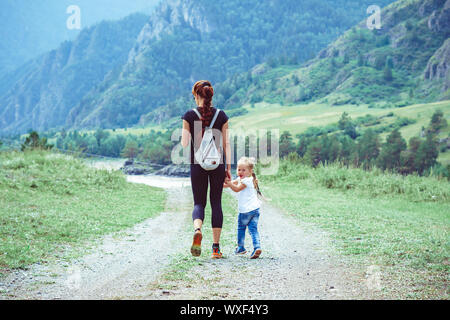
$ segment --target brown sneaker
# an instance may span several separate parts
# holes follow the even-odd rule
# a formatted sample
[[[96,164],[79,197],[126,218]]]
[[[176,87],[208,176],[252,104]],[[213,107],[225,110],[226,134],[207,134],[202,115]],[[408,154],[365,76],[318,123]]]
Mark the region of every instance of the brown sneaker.
[[[196,257],[200,256],[201,254],[201,248],[202,234],[200,230],[196,231],[193,237],[193,242],[191,248],[191,254]]]

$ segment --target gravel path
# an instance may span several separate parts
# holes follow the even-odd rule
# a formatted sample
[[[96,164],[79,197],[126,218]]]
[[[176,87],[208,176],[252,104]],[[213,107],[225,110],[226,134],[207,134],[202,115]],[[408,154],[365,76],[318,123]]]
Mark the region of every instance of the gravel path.
[[[218,299],[364,299],[376,297],[377,292],[369,289],[363,268],[352,267],[333,251],[330,239],[324,232],[310,225],[300,224],[293,218],[266,203],[261,207],[260,230],[263,253],[260,259],[251,260],[244,256],[233,256],[234,245],[225,245],[221,248],[227,258],[220,260],[203,259],[192,267],[185,279],[170,283],[166,276],[173,259],[185,255],[189,249],[192,230],[185,226],[191,222],[192,197],[188,179],[172,179],[166,178],[156,181],[154,177],[129,177],[130,182],[158,185],[162,182],[168,193],[168,208],[159,215],[120,233],[104,237],[88,254],[68,264],[62,261],[46,265],[35,264],[25,271],[19,270],[0,280],[0,299]],[[250,237],[247,233],[246,248],[251,251]]]
[[[365,273],[361,268],[352,267],[333,251],[330,240],[324,232],[311,225],[300,224],[293,218],[283,213],[269,204],[265,202],[261,208],[259,227],[263,252],[260,258],[255,260],[249,260],[249,253],[245,256],[237,256],[233,254],[234,245],[222,246],[222,251],[226,258],[221,260],[204,259],[189,272],[188,280],[171,283],[173,289],[164,291],[165,295],[155,292],[138,298],[155,299],[263,299],[287,300],[332,299],[364,299],[379,298],[379,291],[369,289],[370,285]],[[248,251],[252,250],[251,239],[247,231],[246,240],[246,247]],[[164,284],[165,280],[161,279],[160,285]],[[191,233],[186,237],[191,238]]]

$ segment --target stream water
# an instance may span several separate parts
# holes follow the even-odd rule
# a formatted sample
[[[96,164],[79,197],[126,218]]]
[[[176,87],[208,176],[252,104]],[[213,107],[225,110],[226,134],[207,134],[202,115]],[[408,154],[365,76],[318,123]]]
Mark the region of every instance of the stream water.
[[[145,184],[150,186],[162,188],[166,189],[171,188],[176,188],[190,186],[191,183],[189,178],[184,178],[172,177],[152,175],[146,175],[134,176],[128,175],[127,180],[128,182]]]
[[[170,188],[189,187],[191,186],[190,178],[173,177],[154,175],[127,175],[127,181],[133,183],[138,183],[145,184],[150,186],[162,188],[166,189]],[[86,160],[87,164],[94,167],[98,169],[114,170],[118,170],[124,165],[124,160]]]

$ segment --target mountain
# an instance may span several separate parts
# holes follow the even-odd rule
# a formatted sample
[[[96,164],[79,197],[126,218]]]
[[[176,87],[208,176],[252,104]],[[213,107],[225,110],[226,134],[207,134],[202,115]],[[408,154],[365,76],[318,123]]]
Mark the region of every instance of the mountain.
[[[0,5],[0,75],[11,72],[29,60],[55,48],[64,41],[73,40],[79,35],[80,31],[76,29],[70,30],[66,27],[66,21],[72,15],[66,11],[69,6],[76,5],[80,8],[81,22],[81,28],[87,28],[103,20],[121,19],[134,12],[141,12],[149,15],[159,0],[135,0],[131,1],[121,0],[41,0],[37,1],[23,0],[1,0]]]
[[[71,111],[68,124],[77,128],[92,127],[122,127],[144,122],[146,118],[161,119],[151,111],[175,102],[180,97],[188,97],[193,83],[199,79],[209,79],[214,83],[220,82],[259,63],[275,57],[282,56],[296,63],[306,61],[340,34],[361,19],[365,14],[370,1],[349,0],[303,0],[254,0],[240,1],[236,0],[216,1],[169,0],[164,2],[156,9],[147,25],[143,29],[136,44],[131,51],[127,64],[123,68],[115,81],[111,81],[109,86],[103,86],[86,97]],[[165,118],[170,117],[172,112],[166,108]],[[392,1],[380,1],[382,5]],[[226,96],[226,92],[218,94]]]
[[[128,54],[134,44],[139,33],[148,20],[148,16],[141,14],[133,14],[119,21],[104,21],[82,31],[75,41],[65,41],[57,48],[27,63],[16,71],[13,80],[19,80],[4,94],[5,87],[0,87],[0,127],[3,131],[12,132],[24,132],[32,128],[41,131],[60,126],[66,122],[67,115],[72,107],[95,86],[99,84],[127,61]]]
[[[387,107],[402,106],[415,103],[450,99],[450,39],[450,0],[400,0],[381,10],[381,29],[369,31],[364,20],[323,49],[317,56],[300,67],[283,63],[272,65],[266,63],[256,66],[248,73],[243,73],[220,84],[220,87],[231,88],[230,97],[222,104],[227,107],[265,101],[270,103],[297,104],[319,100],[330,105],[357,104],[368,104],[372,107]]]
[[[300,63],[306,61],[366,15],[366,10],[371,0],[301,0],[252,0],[244,1],[232,0],[211,2],[204,0],[169,0],[161,3],[141,30],[135,42],[129,47],[122,47],[129,50],[126,60],[115,61],[115,69],[99,73],[105,78],[98,82],[99,77],[89,84],[90,90],[85,90],[85,84],[67,80],[68,78],[81,79],[86,77],[77,74],[87,72],[82,68],[74,68],[70,76],[64,74],[64,81],[49,81],[39,79],[43,66],[43,60],[28,63],[8,76],[15,86],[0,81],[0,132],[22,132],[30,126],[40,130],[53,127],[82,128],[130,126],[151,117],[154,110],[188,96],[193,83],[200,78],[208,78],[217,84],[258,64],[281,56],[293,63]],[[53,66],[51,76],[62,75],[64,64],[58,64],[58,55],[48,53],[45,64]],[[89,43],[88,35],[80,35],[74,42]],[[228,98],[228,92],[217,92],[223,101]],[[57,99],[48,99],[48,92],[52,92]],[[382,0],[379,5],[389,4],[390,0]],[[163,117],[172,116],[170,112]]]

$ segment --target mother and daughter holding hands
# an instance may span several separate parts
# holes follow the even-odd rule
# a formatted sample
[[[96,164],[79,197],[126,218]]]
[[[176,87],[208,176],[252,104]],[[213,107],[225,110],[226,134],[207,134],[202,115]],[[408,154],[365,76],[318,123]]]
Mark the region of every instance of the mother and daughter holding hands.
[[[223,188],[229,188],[238,194],[237,246],[235,254],[243,255],[247,253],[244,246],[245,234],[247,227],[252,238],[253,248],[250,258],[255,259],[261,255],[260,237],[258,231],[258,221],[260,214],[260,202],[257,195],[261,195],[255,173],[255,158],[242,157],[237,164],[237,178],[232,181],[231,170],[231,150],[228,131],[228,117],[224,111],[212,107],[212,100],[214,93],[214,89],[209,81],[198,81],[194,86],[192,92],[198,108],[185,112],[183,117],[182,146],[186,147],[191,143],[190,171],[191,183],[194,201],[194,208],[192,214],[194,229],[193,242],[191,248],[192,256],[200,256],[201,252],[202,233],[201,231],[205,216],[205,210],[207,199],[208,183],[210,187],[210,201],[212,212],[211,220],[213,233],[212,258],[217,259],[223,258],[219,245],[223,222],[223,215],[221,203]],[[211,135],[213,131],[219,132],[222,139],[223,157],[220,146],[220,141]]]

